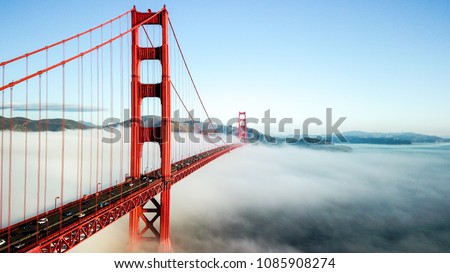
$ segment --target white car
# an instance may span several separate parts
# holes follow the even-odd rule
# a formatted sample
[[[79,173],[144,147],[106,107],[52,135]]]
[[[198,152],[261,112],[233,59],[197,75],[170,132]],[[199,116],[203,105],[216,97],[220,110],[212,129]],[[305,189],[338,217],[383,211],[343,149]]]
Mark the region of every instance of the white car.
[[[38,224],[44,224],[48,222],[48,219],[46,218],[42,218],[38,220]]]
[[[14,248],[18,249],[23,248],[21,247],[25,246],[25,243],[20,243],[14,246],[16,247]]]
[[[86,215],[84,213],[80,213],[79,215],[78,213],[78,218],[82,218]]]
[[[4,245],[5,243],[6,245],[6,241],[4,239],[0,239],[0,246]]]

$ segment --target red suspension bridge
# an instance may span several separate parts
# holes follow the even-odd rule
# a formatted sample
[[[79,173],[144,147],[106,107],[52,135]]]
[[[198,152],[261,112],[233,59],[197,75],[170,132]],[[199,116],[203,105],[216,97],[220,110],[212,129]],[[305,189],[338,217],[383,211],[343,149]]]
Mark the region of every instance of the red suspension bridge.
[[[172,185],[217,158],[240,146],[239,138],[246,138],[246,123],[245,112],[239,112],[236,136],[233,129],[213,124],[195,84],[167,11],[165,7],[157,12],[139,12],[134,8],[107,22],[66,39],[1,63],[1,96],[0,207],[0,252],[66,252],[123,216],[129,214],[129,250],[135,252],[140,243],[147,240],[159,242],[159,251],[171,251],[170,234],[170,193]]]

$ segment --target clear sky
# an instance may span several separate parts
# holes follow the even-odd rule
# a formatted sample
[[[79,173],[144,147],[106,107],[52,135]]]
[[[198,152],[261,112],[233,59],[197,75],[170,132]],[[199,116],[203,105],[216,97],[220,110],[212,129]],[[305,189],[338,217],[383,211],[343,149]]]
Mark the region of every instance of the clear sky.
[[[421,1],[417,0],[345,1],[322,0],[316,1],[291,0],[273,1],[252,0],[182,1],[114,1],[110,0],[20,1],[0,0],[0,62],[88,29],[128,10],[135,4],[139,10],[159,10],[165,2],[197,85],[212,116],[226,120],[237,115],[237,111],[247,111],[247,115],[261,119],[265,110],[270,109],[272,116],[278,119],[289,117],[294,119],[294,127],[299,128],[305,119],[315,116],[325,121],[325,108],[333,108],[333,121],[342,116],[348,118],[339,129],[390,132],[411,131],[450,137],[450,1],[444,0]]]

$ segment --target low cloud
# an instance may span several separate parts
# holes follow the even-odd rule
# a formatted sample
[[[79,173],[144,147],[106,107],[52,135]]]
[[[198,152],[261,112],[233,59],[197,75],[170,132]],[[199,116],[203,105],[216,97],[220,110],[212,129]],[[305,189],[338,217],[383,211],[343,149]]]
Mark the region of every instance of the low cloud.
[[[239,149],[212,162],[174,186],[172,192],[171,237],[175,252],[450,252],[450,218],[448,212],[450,191],[448,184],[450,177],[448,153],[450,146],[354,146],[353,153],[339,153],[291,147],[282,148],[255,146],[249,146]],[[112,225],[110,231],[89,240],[73,251],[84,252],[125,252],[127,237],[127,217],[118,224]],[[111,241],[110,247],[96,248],[96,242],[106,244]],[[143,245],[141,251],[152,251],[151,245]],[[113,242],[122,241],[119,245]]]
[[[448,214],[450,190],[448,184],[450,173],[446,167],[449,159],[437,150],[416,150],[412,147],[385,149],[369,148],[355,147],[355,153],[335,153],[292,148],[274,148],[246,147],[216,161],[174,188],[172,222],[172,236],[176,251],[187,252],[450,252],[450,218]]]
[[[47,105],[45,104],[38,105],[40,104],[33,104],[28,104],[28,106],[25,104],[17,104],[0,106],[0,110],[3,109],[11,109],[11,107],[13,111],[27,111],[31,112],[44,111],[47,109],[50,111],[62,112],[63,110],[63,104],[51,103]],[[108,110],[103,108],[99,108],[95,106],[81,106],[70,104],[66,104],[64,107],[64,112],[102,112]]]

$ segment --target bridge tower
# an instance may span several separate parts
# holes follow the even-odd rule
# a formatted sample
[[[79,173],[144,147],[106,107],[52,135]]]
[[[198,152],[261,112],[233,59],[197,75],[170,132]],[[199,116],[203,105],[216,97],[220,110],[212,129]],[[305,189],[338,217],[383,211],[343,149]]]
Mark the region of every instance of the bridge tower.
[[[244,141],[247,137],[246,114],[246,112],[239,112],[238,119],[238,137],[240,140],[244,139]]]
[[[132,74],[131,89],[131,114],[132,118],[131,133],[131,139],[130,176],[134,179],[139,179],[141,175],[142,148],[144,142],[156,142],[160,144],[161,166],[161,175],[164,182],[164,188],[161,194],[160,202],[154,199],[150,201],[156,208],[145,208],[145,204],[140,204],[130,214],[129,225],[130,251],[136,251],[140,242],[146,239],[159,240],[159,252],[171,252],[171,244],[169,235],[170,219],[171,161],[171,109],[169,55],[169,24],[168,13],[165,6],[158,15],[150,10],[143,13],[137,12],[135,6],[131,13],[132,26],[131,41],[131,70]],[[141,112],[143,98],[160,98],[162,107],[160,127],[144,127],[141,120],[142,116]],[[147,25],[161,25],[162,31],[162,45],[158,47],[140,47],[139,42],[139,25],[143,23]],[[160,83],[154,84],[145,84],[141,83],[140,67],[143,60],[159,60],[162,68],[162,79]],[[153,225],[159,216],[160,227],[158,231]],[[144,235],[149,229],[155,237],[145,237]],[[153,217],[149,220],[145,214],[154,213]],[[145,225],[143,229],[139,227],[141,220]]]

